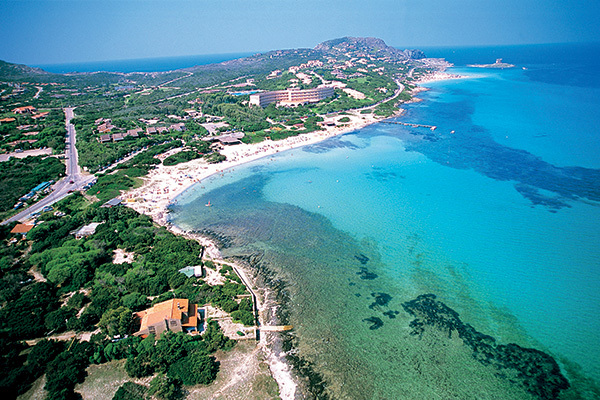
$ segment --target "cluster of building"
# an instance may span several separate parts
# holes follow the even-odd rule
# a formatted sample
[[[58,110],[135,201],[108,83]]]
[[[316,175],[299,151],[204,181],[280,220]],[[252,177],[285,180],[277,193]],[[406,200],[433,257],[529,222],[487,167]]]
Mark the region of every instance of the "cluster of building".
[[[286,90],[263,92],[250,95],[250,99],[249,104],[264,107],[272,103],[276,103],[290,106],[316,102],[334,95],[334,87],[326,85],[321,85],[315,88],[309,89],[290,88]]]
[[[147,126],[145,130],[141,128],[130,129],[125,132],[118,132],[110,134],[113,129],[120,129],[113,125],[110,119],[101,118],[95,121],[95,125],[97,126],[98,133],[101,133],[98,139],[100,143],[117,142],[121,141],[128,137],[138,138],[140,134],[144,132],[148,135],[169,133],[167,132],[171,131],[183,132],[186,128],[184,123],[171,124],[170,126]]]
[[[135,129],[129,130],[127,132],[123,133],[118,133],[101,135],[98,139],[100,143],[114,142],[118,142],[123,140],[127,137],[130,136],[135,138],[139,138],[139,133],[143,131],[140,127]]]
[[[295,74],[299,71],[303,69],[312,68],[319,68],[323,66],[324,64],[322,61],[318,60],[310,60],[305,63],[301,64],[298,66],[293,66],[288,68],[288,72]]]

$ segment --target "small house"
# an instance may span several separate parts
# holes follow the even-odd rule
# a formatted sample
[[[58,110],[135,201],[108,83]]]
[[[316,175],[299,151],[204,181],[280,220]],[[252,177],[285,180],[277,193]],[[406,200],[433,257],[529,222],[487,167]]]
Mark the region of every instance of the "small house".
[[[183,123],[175,123],[177,124],[173,124],[168,128],[171,130],[179,132],[182,132],[186,130],[185,124]]]
[[[179,270],[180,273],[182,273],[188,277],[193,277],[191,276],[198,277],[202,277],[204,274],[204,270],[202,265],[197,265],[199,266],[189,266]]]
[[[82,227],[79,230],[72,232],[76,239],[80,239],[93,235],[95,232],[97,227],[103,223],[104,222],[99,222],[101,223],[91,223]]]
[[[101,208],[111,208],[120,205],[122,201],[117,197],[118,198],[114,198],[108,201],[101,206]]]
[[[131,137],[138,138],[140,133],[143,131],[141,128],[137,128],[133,129],[128,129],[125,135],[125,136],[129,136]]]
[[[36,108],[32,106],[22,106],[24,107],[19,107],[12,110],[13,113],[18,114],[25,114],[32,113],[36,112]]]
[[[23,238],[25,238],[30,230],[35,226],[31,224],[18,224],[9,232],[12,234],[21,234]]]

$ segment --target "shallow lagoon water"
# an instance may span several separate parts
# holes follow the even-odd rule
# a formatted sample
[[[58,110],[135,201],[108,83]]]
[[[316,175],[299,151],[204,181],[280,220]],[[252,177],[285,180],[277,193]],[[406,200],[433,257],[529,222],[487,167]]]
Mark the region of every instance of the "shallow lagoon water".
[[[421,336],[411,335],[411,317],[402,304],[429,292],[460,314],[461,320],[500,343],[536,348],[554,356],[577,391],[594,393],[573,368],[578,363],[584,376],[600,381],[600,277],[600,212],[597,196],[600,187],[595,152],[598,142],[585,127],[591,122],[585,108],[572,108],[569,118],[580,121],[574,130],[564,134],[570,141],[588,140],[586,147],[565,147],[561,141],[553,141],[566,116],[554,113],[541,116],[539,109],[505,105],[506,90],[516,97],[538,93],[545,105],[555,103],[565,90],[578,100],[577,90],[549,88],[547,82],[529,81],[525,71],[462,70],[486,76],[470,80],[434,83],[424,102],[410,106],[403,120],[438,125],[436,132],[380,124],[315,145],[257,161],[211,179],[183,193],[172,213],[172,222],[186,229],[207,229],[233,238],[224,255],[260,254],[260,264],[284,281],[287,311],[282,317],[295,326],[294,337],[298,354],[324,378],[326,393],[338,398],[536,398],[498,374],[498,370],[474,360],[472,352],[459,338],[432,330]],[[535,128],[521,129],[521,121],[534,121]],[[210,200],[213,207],[203,207]]]

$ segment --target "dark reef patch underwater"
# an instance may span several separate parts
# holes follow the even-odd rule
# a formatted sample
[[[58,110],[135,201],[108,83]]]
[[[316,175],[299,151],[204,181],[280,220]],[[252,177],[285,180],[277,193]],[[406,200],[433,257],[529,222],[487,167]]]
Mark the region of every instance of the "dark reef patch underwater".
[[[470,169],[495,180],[516,182],[515,189],[534,205],[545,206],[552,213],[564,207],[570,207],[568,202],[583,199],[600,202],[600,170],[580,167],[558,167],[524,150],[508,147],[495,141],[486,128],[474,124],[469,117],[473,112],[472,107],[464,101],[436,104],[436,111],[442,121],[452,121],[452,125],[448,127],[443,126],[433,133],[404,128],[409,134],[423,139],[410,141],[407,145],[407,150],[421,153],[436,163],[456,169]],[[419,112],[409,108],[409,113],[401,120],[420,121]],[[541,194],[540,189],[555,194],[553,195]]]
[[[536,349],[524,348],[516,344],[501,345],[497,344],[494,338],[479,332],[470,325],[462,322],[459,318],[459,314],[440,301],[432,294],[424,294],[411,301],[402,304],[404,310],[416,318],[410,323],[412,334],[421,336],[430,327],[447,333],[449,339],[456,333],[461,340],[473,350],[473,357],[484,365],[492,365],[498,370],[497,375],[509,380],[513,383],[522,385],[527,391],[541,399],[548,400],[558,398],[560,391],[570,387],[568,380],[564,377],[556,360],[549,355]]]

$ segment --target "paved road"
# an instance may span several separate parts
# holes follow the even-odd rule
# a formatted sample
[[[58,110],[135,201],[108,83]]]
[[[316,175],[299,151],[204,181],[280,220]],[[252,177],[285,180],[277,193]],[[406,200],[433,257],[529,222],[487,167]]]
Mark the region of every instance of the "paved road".
[[[43,199],[12,217],[0,223],[2,225],[15,221],[21,221],[30,218],[31,214],[39,211],[44,207],[52,204],[64,198],[72,191],[80,190],[87,184],[96,178],[92,175],[82,175],[78,163],[78,154],[75,146],[76,140],[76,133],[74,125],[69,122],[74,117],[73,108],[64,108],[66,119],[67,139],[67,144],[65,153],[67,165],[67,175],[52,186],[53,191]]]
[[[38,90],[34,97],[32,98],[37,99],[38,99],[40,95],[43,90],[43,87],[41,86],[35,86]]]
[[[399,81],[401,80],[395,80],[395,82],[398,86],[393,95],[378,102],[369,106],[361,107],[363,108],[354,109],[354,111],[360,111],[369,109],[373,109],[379,105],[383,103],[391,100],[397,97],[401,94],[404,89],[404,85]]]

